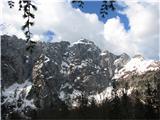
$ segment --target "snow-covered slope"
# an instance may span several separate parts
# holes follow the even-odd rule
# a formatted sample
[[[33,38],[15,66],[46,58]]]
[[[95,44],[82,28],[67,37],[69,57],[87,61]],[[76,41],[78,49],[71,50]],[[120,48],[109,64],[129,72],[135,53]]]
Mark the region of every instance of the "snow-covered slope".
[[[134,74],[141,75],[148,71],[155,71],[160,69],[160,63],[159,61],[149,60],[143,60],[145,59],[141,56],[139,55],[134,57],[125,65],[124,66],[124,67],[119,70],[116,70],[113,79],[125,78],[131,74],[132,75]]]
[[[30,91],[32,87],[32,83],[26,80],[24,83],[20,84],[15,83],[9,87],[8,88],[4,88],[2,91],[1,105],[3,106],[2,108],[4,111],[4,106],[8,109],[5,111],[7,111],[5,115],[7,119],[7,116],[12,113],[17,112],[24,116],[22,117],[28,117],[24,115],[26,114],[24,113],[26,113],[32,109],[32,110],[36,109],[36,105],[35,107],[33,99],[27,99],[27,95],[28,96]]]
[[[33,100],[30,100],[26,99],[26,98],[32,87],[32,83],[28,81],[24,81],[26,82],[22,84],[18,84],[16,83],[10,86],[10,87],[3,90],[2,91],[2,96],[4,97],[2,103],[3,104],[8,103],[6,102],[11,103],[13,103],[14,102],[16,106],[15,109],[15,110],[20,109],[24,109],[24,107],[31,106],[29,107],[35,108],[34,103],[33,105]],[[21,100],[23,101],[23,105],[19,107],[17,105],[18,103],[16,102],[20,101]]]
[[[94,99],[97,104],[101,104],[104,100],[109,99],[113,98],[112,97],[112,93],[113,87],[111,86],[109,87],[108,87],[103,91],[100,93],[94,94],[96,95],[91,95],[88,97],[90,101],[91,100]]]

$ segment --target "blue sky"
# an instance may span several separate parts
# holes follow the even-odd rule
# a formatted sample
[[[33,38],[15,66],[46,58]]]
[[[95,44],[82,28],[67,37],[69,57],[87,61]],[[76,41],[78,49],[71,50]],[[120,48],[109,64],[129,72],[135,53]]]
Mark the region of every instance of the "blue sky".
[[[47,30],[49,31],[44,32],[43,34],[45,37],[45,41],[47,42],[51,42],[52,39],[53,41],[54,35],[55,35],[53,31]]]

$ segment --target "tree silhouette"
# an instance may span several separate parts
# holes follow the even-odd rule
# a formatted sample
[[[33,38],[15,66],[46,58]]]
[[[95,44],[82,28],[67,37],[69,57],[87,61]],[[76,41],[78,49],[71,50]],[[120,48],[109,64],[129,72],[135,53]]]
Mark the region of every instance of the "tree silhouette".
[[[146,89],[147,87],[146,91],[145,95],[146,93],[146,99],[145,97],[146,101],[145,99],[146,103],[146,114],[147,118],[159,118],[160,117],[159,114],[159,109],[160,103],[158,99],[157,98],[157,94],[158,96],[157,92],[157,88],[154,88],[154,90],[151,86],[151,82],[150,84],[148,80],[147,79]]]
[[[34,22],[35,16],[33,12],[34,11],[38,10],[37,9],[37,8],[32,2],[32,0],[19,0],[19,6],[18,10],[21,11],[23,11],[22,17],[26,20],[24,24],[23,26],[22,24],[22,29],[24,32],[26,39],[27,47],[26,45],[26,50],[29,50],[31,52],[33,51],[33,47],[34,47],[36,42],[35,42],[31,40],[32,34],[30,28],[30,27],[34,25]],[[14,6],[14,2],[11,0],[7,2],[9,3],[8,4],[10,8],[13,8]]]
[[[104,0],[103,2],[102,0],[101,10],[100,8],[100,13],[102,18],[106,18],[104,17],[108,14],[108,10],[110,10],[114,11],[116,8],[114,4],[116,1],[114,0],[109,0],[111,1]]]
[[[80,8],[83,8],[84,6],[84,2],[81,0],[75,0],[71,1],[72,3],[73,4],[78,4],[76,5]]]

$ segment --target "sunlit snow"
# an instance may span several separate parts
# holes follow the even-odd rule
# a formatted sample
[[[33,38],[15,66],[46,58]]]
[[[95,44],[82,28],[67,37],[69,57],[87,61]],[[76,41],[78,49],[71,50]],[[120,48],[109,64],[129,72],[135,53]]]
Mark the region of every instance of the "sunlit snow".
[[[152,60],[145,60],[141,58],[133,58],[125,65],[124,66],[124,67],[118,71],[115,72],[115,76],[112,78],[116,79],[121,78],[123,75],[123,77],[127,77],[128,74],[126,74],[130,72],[141,75],[142,74],[148,71],[154,71],[160,69],[160,63],[156,61]]]
[[[26,99],[26,98],[32,87],[32,83],[28,81],[25,81],[25,82],[21,84],[15,83],[9,87],[4,89],[3,91],[2,89],[2,96],[6,97],[5,98],[3,102],[1,103],[3,104],[7,102],[9,103],[16,102],[20,99],[23,100],[23,104],[19,109],[23,109],[24,107],[29,106],[32,108],[35,108],[35,105],[33,104],[33,100],[30,100]],[[18,109],[17,106],[15,109]]]

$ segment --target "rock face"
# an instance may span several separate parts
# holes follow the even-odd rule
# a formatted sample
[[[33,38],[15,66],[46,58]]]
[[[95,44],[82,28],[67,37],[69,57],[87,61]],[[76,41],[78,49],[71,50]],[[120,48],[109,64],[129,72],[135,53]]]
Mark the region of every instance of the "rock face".
[[[117,70],[119,70],[127,63],[129,63],[127,62],[131,59],[130,58],[126,53],[124,53],[120,55],[119,58],[114,61],[114,64]]]
[[[102,51],[92,42],[88,40],[84,39],[72,44],[64,41],[52,43],[37,43],[32,54],[25,50],[25,41],[19,39],[15,36],[9,37],[11,36],[3,35],[1,38],[1,45],[2,55],[1,60],[2,64],[2,103],[3,109],[8,110],[5,112],[3,112],[2,116],[6,117],[8,112],[11,112],[19,110],[24,114],[29,110],[28,107],[33,109],[38,108],[43,108],[58,104],[59,100],[63,101],[69,106],[76,106],[78,102],[78,96],[84,94],[89,97],[93,97],[98,98],[98,101],[100,101],[99,96],[112,96],[107,92],[112,91],[110,84],[113,78],[118,80],[122,79],[124,75],[129,76],[138,69],[139,68],[134,67],[130,71],[126,65],[128,64],[128,67],[132,61],[128,55],[124,53],[124,54],[118,56],[113,54],[108,51]],[[150,70],[159,70],[159,62],[153,62],[153,64],[150,64],[150,68],[158,68],[156,69],[147,69]],[[119,88],[124,88],[125,85],[119,83]],[[133,58],[135,61],[140,58],[142,57],[138,56]],[[12,89],[12,92],[9,91]],[[132,87],[131,85],[128,87]]]
[[[22,83],[26,81],[26,79],[30,79],[31,81],[31,74],[32,68],[34,64],[34,62],[41,52],[41,49],[37,47],[35,49],[35,54],[34,52],[31,56],[27,51],[26,53],[25,45],[25,41],[23,40],[18,40],[16,36],[12,36],[12,37],[4,35],[5,36],[1,36],[1,53],[2,71],[2,90],[4,87],[8,87],[11,85],[16,82],[18,83]]]
[[[38,92],[38,96],[34,97],[39,99],[37,99],[38,104],[42,107],[44,106],[43,103],[47,103],[48,105],[46,106],[50,106],[55,103],[55,96],[58,96],[61,100],[66,102],[68,105],[72,105],[74,101],[71,101],[77,96],[82,94],[80,93],[85,93],[87,96],[95,94],[98,92],[102,92],[105,88],[109,86],[109,83],[113,74],[113,70],[115,69],[110,67],[114,67],[113,62],[109,61],[107,61],[107,58],[112,57],[110,58],[114,60],[116,57],[115,55],[108,53],[110,56],[101,56],[101,51],[93,42],[83,39],[71,45],[67,42],[64,42],[56,43],[45,46],[45,50],[37,59],[34,66],[33,65],[32,79],[36,89],[34,89],[37,94]],[[100,63],[105,63],[103,62],[108,62],[108,64],[102,64]]]
[[[2,45],[2,90],[5,91],[9,87],[15,84],[15,83],[19,85],[24,83],[27,80],[32,83],[32,86],[28,96],[27,97],[29,100],[33,99],[37,107],[43,107],[50,106],[55,103],[55,100],[60,98],[68,103],[66,104],[72,104],[71,98],[74,98],[73,94],[77,95],[78,94],[85,93],[87,96],[96,94],[97,92],[101,92],[106,89],[109,85],[110,80],[114,74],[115,67],[114,62],[119,57],[107,51],[102,52],[94,43],[88,40],[84,39],[80,40],[72,45],[68,42],[63,41],[54,43],[37,43],[33,53],[31,54],[25,50],[25,41],[19,39],[15,36],[10,37],[10,36],[5,35],[1,37]],[[6,92],[2,92],[2,95],[6,99],[7,96],[3,95]]]

